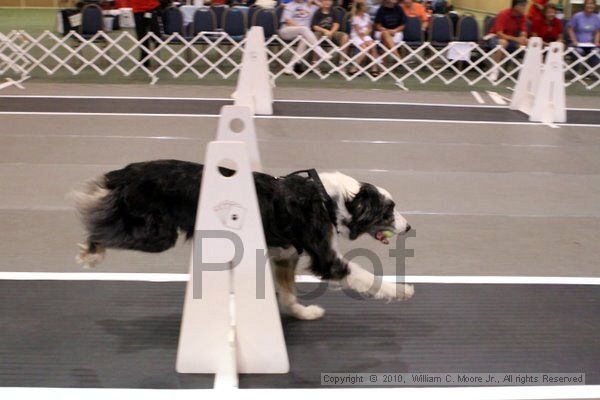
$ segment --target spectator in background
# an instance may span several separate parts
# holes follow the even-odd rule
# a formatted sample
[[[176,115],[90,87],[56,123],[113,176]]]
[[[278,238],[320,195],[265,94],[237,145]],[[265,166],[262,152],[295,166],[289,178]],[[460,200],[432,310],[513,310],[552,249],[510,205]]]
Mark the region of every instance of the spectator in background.
[[[533,24],[540,22],[544,20],[544,10],[545,6],[549,3],[549,0],[532,0],[532,3],[529,9],[527,16],[528,20]]]
[[[452,6],[448,0],[434,0],[432,4],[432,13],[435,14],[446,14],[452,10],[453,8]]]
[[[371,36],[372,30],[372,25],[370,16],[368,13],[368,5],[365,0],[355,0],[352,7],[352,28],[350,38],[353,44],[361,50],[355,61],[359,66],[366,56],[366,52],[369,51],[374,59],[378,56],[377,49]],[[371,73],[373,76],[377,76],[379,72],[376,64],[374,64],[371,69]],[[349,74],[354,74],[358,72],[358,68],[354,65],[349,68]]]
[[[539,20],[536,19],[533,23],[531,31],[532,36],[541,37],[545,45],[549,44],[550,42],[563,41],[563,25],[561,20],[556,17],[557,11],[556,5],[552,4],[546,4],[543,11],[543,19]]]
[[[281,24],[278,34],[283,40],[293,40],[298,36],[302,36],[304,40],[300,40],[290,64],[284,68],[284,73],[291,74],[292,70],[300,74],[303,70],[300,61],[301,56],[307,49],[306,41],[311,45],[316,45],[318,40],[311,28],[312,17],[318,7],[313,5],[311,1],[299,0],[294,0],[286,5],[282,15]],[[316,46],[314,50],[322,59],[329,59],[332,57],[319,46]]]
[[[321,8],[317,11],[315,13],[312,20],[312,28],[315,33],[315,36],[319,39],[324,36],[326,37],[338,46],[343,47],[348,41],[348,35],[345,33],[339,30],[342,22],[339,14],[336,9],[332,9],[333,0],[321,0]],[[313,55],[313,63],[317,63],[316,54]],[[339,63],[341,65],[344,61],[343,57],[340,57]]]
[[[572,18],[569,25],[568,32],[573,46],[579,54],[585,56],[592,52],[596,51],[600,44],[600,18],[596,11],[596,0],[584,0],[584,10],[575,14]],[[592,56],[589,62],[594,67],[597,63],[597,56]]]
[[[139,41],[145,37],[149,32],[153,32],[156,36],[160,37],[160,30],[158,18],[161,4],[158,0],[130,0],[131,7],[134,14],[136,36]],[[145,67],[150,67],[150,61],[148,60],[143,61],[144,59],[148,54],[144,49],[140,49],[140,59]],[[149,49],[152,43],[157,44],[154,40],[148,39],[143,41],[142,45]]]
[[[511,8],[502,11],[497,15],[496,20],[490,31],[494,36],[490,41],[490,45],[495,48],[499,46],[510,52],[516,50],[519,46],[523,46],[527,45],[527,27],[525,15],[527,0],[512,0],[512,4]],[[499,49],[492,56],[495,63],[491,70],[490,79],[494,81],[498,79],[499,68],[497,64],[503,59],[503,52]]]
[[[406,16],[403,10],[398,4],[398,0],[384,0],[375,17],[375,21],[374,25],[375,29],[375,40],[381,40],[386,47],[392,49],[403,40],[403,32],[406,22]],[[397,49],[392,52],[399,58],[400,56],[398,50]]]
[[[277,5],[277,1],[275,0],[257,0],[253,3],[262,8],[268,9],[272,9],[276,7]]]
[[[422,30],[427,30],[429,23],[429,15],[426,9],[422,4],[414,2],[413,0],[403,0],[401,5],[404,13],[408,17],[416,17],[421,20],[421,24]]]

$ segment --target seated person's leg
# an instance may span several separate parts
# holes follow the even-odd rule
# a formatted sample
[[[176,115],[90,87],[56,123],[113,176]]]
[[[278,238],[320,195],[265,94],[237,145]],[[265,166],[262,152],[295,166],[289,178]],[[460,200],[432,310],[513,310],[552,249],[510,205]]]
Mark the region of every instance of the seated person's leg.
[[[388,31],[384,31],[383,33],[382,31],[381,37],[384,44],[387,48],[391,48],[395,46],[394,45],[393,37]]]
[[[309,44],[314,46],[318,41],[318,40],[313,31],[305,27],[299,27],[299,34],[303,36],[303,37]],[[317,54],[321,57],[326,59],[331,57],[319,46],[316,46],[314,49]]]
[[[347,34],[343,32],[338,31],[334,33],[333,38],[334,43],[340,48],[339,52],[340,54],[338,63],[341,65],[346,61],[347,57],[344,56],[348,53],[347,52],[349,47],[345,45],[348,43],[349,38]]]
[[[377,46],[373,46],[370,50],[371,55],[373,58],[373,60],[369,60],[369,63],[374,63],[371,67],[371,74],[375,75],[378,74],[378,64],[377,57],[379,56]],[[366,44],[371,45],[374,43],[371,41]]]
[[[502,49],[506,49],[509,44],[507,40],[495,37],[490,40],[490,44],[492,47],[492,49],[497,49],[492,56],[493,62],[490,71],[490,77],[492,81],[496,81],[499,76],[499,70],[498,65],[502,59],[504,54],[502,50],[497,48],[499,45]]]
[[[323,37],[323,33],[321,32],[315,31],[314,34],[317,39],[318,40],[319,40]],[[312,53],[312,58],[314,64],[318,59],[318,56],[316,52],[314,50]]]

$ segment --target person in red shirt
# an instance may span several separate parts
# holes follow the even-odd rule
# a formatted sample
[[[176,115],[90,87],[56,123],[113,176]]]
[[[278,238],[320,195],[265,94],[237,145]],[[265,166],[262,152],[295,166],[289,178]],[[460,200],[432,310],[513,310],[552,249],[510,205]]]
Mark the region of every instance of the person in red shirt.
[[[532,28],[532,36],[541,37],[545,45],[551,42],[559,41],[563,41],[563,25],[561,19],[556,18],[557,8],[554,4],[547,4],[544,8],[544,19],[534,21]]]
[[[516,50],[519,46],[523,46],[527,45],[527,27],[525,15],[527,0],[512,0],[512,7],[502,11],[497,15],[495,22],[490,31],[494,36],[490,41],[490,45],[493,49],[499,46],[510,52]],[[498,80],[498,66],[504,55],[503,51],[499,50],[494,53],[492,57],[495,62],[491,70],[491,80]]]
[[[411,0],[404,0],[401,2],[401,6],[407,18],[408,17],[418,17],[421,21],[421,27],[423,31],[427,30],[429,23],[430,16],[427,12],[426,8],[422,4],[414,2]]]
[[[130,0],[131,6],[134,14],[136,35],[139,41],[150,31],[154,33],[155,35],[160,36],[160,31],[158,19],[159,14],[160,4],[158,0]],[[143,61],[143,65],[147,67],[151,66],[149,60],[144,60],[148,53],[144,49],[140,49],[140,61]],[[156,42],[153,40],[146,40],[141,44],[149,49],[151,44]]]
[[[527,17],[533,24],[537,21],[542,21],[544,18],[544,8],[549,2],[549,0],[533,0],[529,10]]]

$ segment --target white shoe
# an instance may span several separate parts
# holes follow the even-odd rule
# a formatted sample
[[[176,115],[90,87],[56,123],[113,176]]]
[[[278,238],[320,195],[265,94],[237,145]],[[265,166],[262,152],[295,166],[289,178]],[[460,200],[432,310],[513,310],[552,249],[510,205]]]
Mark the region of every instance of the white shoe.
[[[320,53],[320,58],[321,56],[322,60],[330,60],[332,57],[333,56],[329,53],[323,50]]]
[[[494,82],[498,80],[499,78],[499,72],[498,68],[493,68],[490,72],[489,77],[490,75],[490,80]]]

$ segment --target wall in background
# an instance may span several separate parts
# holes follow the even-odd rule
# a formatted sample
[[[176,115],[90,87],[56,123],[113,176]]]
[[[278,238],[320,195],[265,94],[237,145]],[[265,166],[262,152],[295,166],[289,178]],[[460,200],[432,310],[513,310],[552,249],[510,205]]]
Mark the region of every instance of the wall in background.
[[[60,0],[0,0],[0,7],[42,7],[57,8],[61,6],[66,5],[67,2]]]
[[[457,8],[472,12],[488,14],[495,14],[499,11],[506,8],[510,7],[511,3],[511,0],[452,0],[451,3]]]

